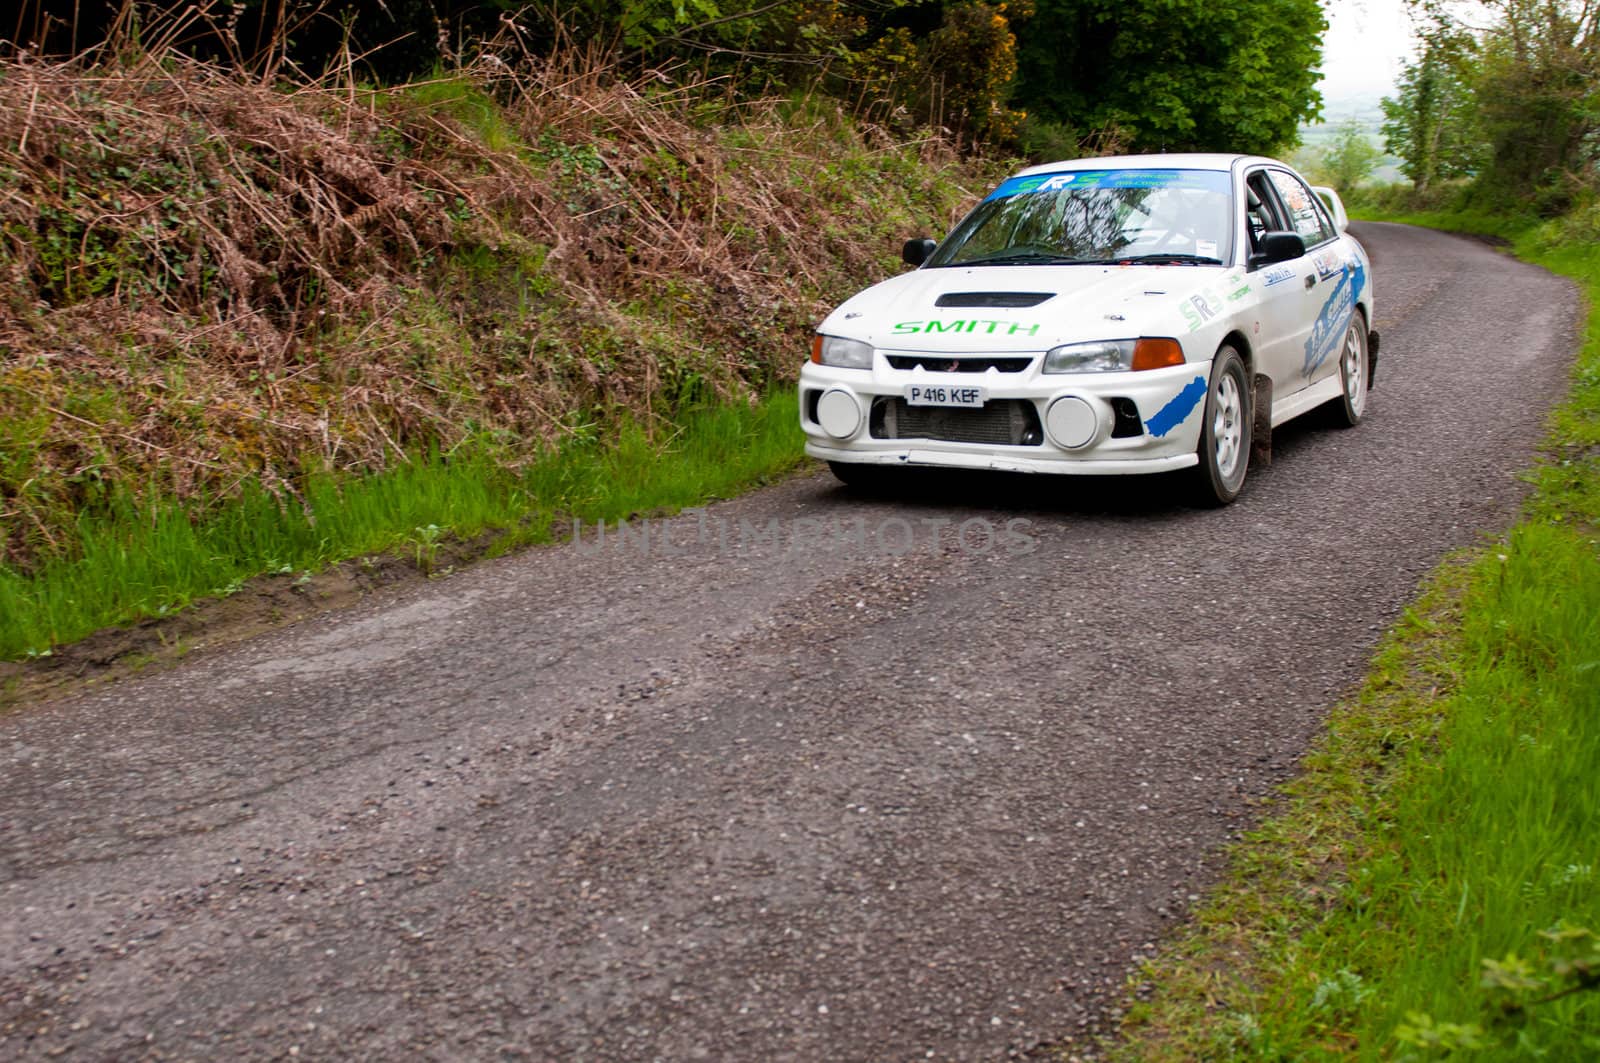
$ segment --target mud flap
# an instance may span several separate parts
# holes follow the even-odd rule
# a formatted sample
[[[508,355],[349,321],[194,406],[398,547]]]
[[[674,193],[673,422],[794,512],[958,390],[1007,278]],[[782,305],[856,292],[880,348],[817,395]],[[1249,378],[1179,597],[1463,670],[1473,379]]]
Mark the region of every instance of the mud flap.
[[[1252,464],[1262,468],[1270,466],[1272,462],[1271,416],[1272,402],[1272,383],[1270,378],[1262,374],[1256,374],[1253,379],[1251,453],[1250,460]]]
[[[1369,329],[1368,334],[1368,347],[1369,361],[1367,385],[1369,391],[1374,387],[1379,355],[1380,338],[1378,331]]]

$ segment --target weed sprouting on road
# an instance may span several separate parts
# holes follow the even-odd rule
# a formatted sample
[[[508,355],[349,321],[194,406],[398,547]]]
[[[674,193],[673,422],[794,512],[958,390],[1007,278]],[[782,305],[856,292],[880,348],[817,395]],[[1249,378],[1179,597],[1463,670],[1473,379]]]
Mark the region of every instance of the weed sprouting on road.
[[[1546,456],[1529,475],[1535,485],[1522,521],[1502,541],[1448,562],[1385,643],[1358,698],[1335,709],[1328,729],[1260,828],[1234,849],[1230,875],[1202,908],[1192,928],[1136,977],[1122,1039],[1108,1049],[1115,1059],[1502,1058],[1588,1059],[1600,1054],[1600,754],[1600,312],[1600,256],[1581,219],[1516,230],[1493,219],[1438,216],[1402,219],[1511,237],[1518,254],[1582,283],[1592,309],[1569,400],[1552,417]]]

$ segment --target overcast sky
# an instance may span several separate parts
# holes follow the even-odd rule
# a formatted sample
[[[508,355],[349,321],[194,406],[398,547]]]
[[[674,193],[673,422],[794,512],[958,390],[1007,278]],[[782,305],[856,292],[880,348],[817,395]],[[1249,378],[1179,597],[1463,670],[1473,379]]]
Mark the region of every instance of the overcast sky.
[[[1410,23],[1403,0],[1331,0],[1325,5],[1330,25],[1325,37],[1321,87],[1327,112],[1331,117],[1342,110],[1340,103],[1344,101],[1392,94],[1402,60],[1410,57],[1412,45]]]

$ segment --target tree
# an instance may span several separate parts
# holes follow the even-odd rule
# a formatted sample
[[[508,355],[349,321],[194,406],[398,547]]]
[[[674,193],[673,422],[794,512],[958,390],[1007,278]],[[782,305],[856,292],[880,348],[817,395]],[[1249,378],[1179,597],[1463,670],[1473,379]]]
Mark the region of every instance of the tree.
[[[1420,189],[1441,178],[1474,174],[1473,195],[1487,197],[1491,207],[1513,201],[1549,213],[1560,212],[1581,188],[1593,185],[1600,144],[1600,0],[1485,0],[1472,15],[1483,25],[1467,26],[1445,0],[1409,0],[1423,29],[1424,51],[1417,63],[1407,68],[1397,98],[1385,102],[1385,135]]]
[[[1016,69],[1015,40],[1006,3],[989,4],[980,0],[949,0],[943,6],[939,25],[919,41],[904,35],[894,38],[914,59],[909,68],[910,82],[901,86],[899,94],[920,121],[944,127],[971,141],[1006,142],[1013,138],[1021,116],[1007,106]],[[1010,6],[1028,12],[1027,4],[1013,2]]]
[[[1497,23],[1484,35],[1475,95],[1487,154],[1482,184],[1497,196],[1524,199],[1531,195],[1540,209],[1550,213],[1563,209],[1575,186],[1592,178],[1600,118],[1600,6],[1595,0],[1502,0],[1491,6],[1500,14]]]
[[[1399,95],[1382,101],[1385,120],[1382,127],[1387,151],[1401,159],[1401,170],[1421,192],[1428,190],[1435,182],[1470,175],[1478,167],[1481,150],[1476,123],[1475,99],[1469,83],[1473,73],[1474,44],[1469,38],[1436,29],[1424,33],[1422,54],[1416,62],[1405,65],[1398,83]]]
[[[1317,117],[1321,103],[1317,88],[1320,42],[1327,23],[1318,0],[1037,0],[1035,17],[1018,31],[1018,83],[1012,102],[1042,119],[1080,130],[1118,129],[1128,147],[1138,150],[1210,150],[1271,152],[1294,142],[1298,123]]]
[[[1333,141],[1320,155],[1318,168],[1328,181],[1341,191],[1347,191],[1354,188],[1370,176],[1382,154],[1372,143],[1360,122],[1353,117],[1337,126]]]

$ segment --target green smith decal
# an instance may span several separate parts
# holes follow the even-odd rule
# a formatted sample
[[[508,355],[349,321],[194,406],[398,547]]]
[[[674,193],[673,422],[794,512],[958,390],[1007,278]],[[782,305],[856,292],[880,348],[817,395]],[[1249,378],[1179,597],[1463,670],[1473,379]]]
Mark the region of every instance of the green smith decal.
[[[992,335],[1037,335],[1040,324],[1025,325],[1020,323],[983,319],[956,319],[948,320],[909,321],[897,323],[892,326],[893,333],[902,335],[944,333],[958,333]]]

